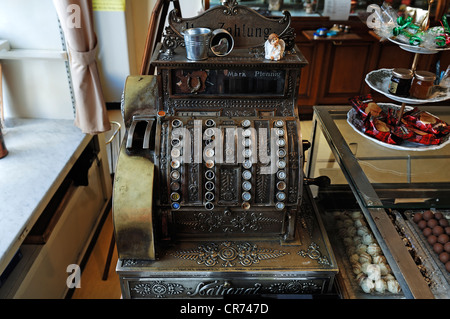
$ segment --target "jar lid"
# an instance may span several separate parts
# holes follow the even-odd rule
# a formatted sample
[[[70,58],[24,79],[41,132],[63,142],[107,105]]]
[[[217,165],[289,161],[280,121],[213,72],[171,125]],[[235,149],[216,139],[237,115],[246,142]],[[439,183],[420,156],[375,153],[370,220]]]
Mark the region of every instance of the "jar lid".
[[[423,81],[433,81],[436,79],[436,75],[434,73],[426,71],[415,71],[415,76],[418,80]]]
[[[401,79],[410,79],[413,77],[413,73],[412,70],[404,68],[395,68],[394,70],[393,68],[392,74],[397,77]]]

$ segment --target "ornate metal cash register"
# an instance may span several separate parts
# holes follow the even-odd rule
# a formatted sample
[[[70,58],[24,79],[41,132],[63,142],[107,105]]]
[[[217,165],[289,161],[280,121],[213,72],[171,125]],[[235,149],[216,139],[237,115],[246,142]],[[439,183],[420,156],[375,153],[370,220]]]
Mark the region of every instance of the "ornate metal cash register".
[[[126,81],[122,105],[122,112],[127,132],[119,155],[114,184],[113,207],[115,234],[119,257],[117,268],[124,298],[221,298],[232,295],[275,296],[286,294],[322,294],[330,292],[337,269],[333,254],[315,206],[303,179],[303,144],[296,104],[301,69],[308,63],[294,43],[295,34],[290,25],[290,16],[287,11],[282,18],[269,19],[234,1],[229,1],[194,18],[182,19],[176,9],[171,12],[162,43],[158,44],[151,60],[157,75],[130,76]],[[220,52],[209,51],[206,60],[187,59],[186,30],[193,28],[211,29],[206,42],[210,49],[222,38],[227,38],[225,50]],[[285,55],[280,61],[273,61],[264,57],[264,43],[271,33],[276,33],[285,43]]]

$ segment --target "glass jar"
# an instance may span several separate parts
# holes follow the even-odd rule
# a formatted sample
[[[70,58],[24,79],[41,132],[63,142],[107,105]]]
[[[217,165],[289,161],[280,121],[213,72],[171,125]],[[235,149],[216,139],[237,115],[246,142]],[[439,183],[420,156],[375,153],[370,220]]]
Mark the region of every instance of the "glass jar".
[[[435,74],[431,72],[425,71],[416,71],[411,85],[410,92],[410,96],[418,99],[427,99],[430,97],[433,85],[436,78]]]
[[[392,72],[391,80],[389,86],[389,93],[393,94],[397,96],[407,97],[411,93],[409,93],[413,76],[413,72],[411,70],[403,68],[395,68]]]

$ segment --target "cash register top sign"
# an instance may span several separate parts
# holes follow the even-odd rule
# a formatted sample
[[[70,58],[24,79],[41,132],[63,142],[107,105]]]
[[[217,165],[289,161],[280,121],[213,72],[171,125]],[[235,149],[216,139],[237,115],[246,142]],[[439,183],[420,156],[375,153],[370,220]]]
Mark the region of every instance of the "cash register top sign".
[[[166,29],[166,33],[163,42],[166,55],[171,55],[177,47],[184,46],[184,39],[183,34],[185,30],[195,28],[206,28],[212,31],[217,30],[222,30],[229,33],[233,39],[233,45],[235,49],[247,48],[248,49],[262,47],[270,34],[275,33],[286,42],[286,50],[293,50],[295,37],[294,29],[290,27],[291,21],[291,14],[287,11],[283,11],[283,17],[274,18],[262,16],[252,9],[248,7],[239,5],[236,0],[224,2],[224,5],[211,8],[202,14],[198,16],[190,18],[180,18],[178,10],[175,9],[170,12],[168,20],[169,25]]]

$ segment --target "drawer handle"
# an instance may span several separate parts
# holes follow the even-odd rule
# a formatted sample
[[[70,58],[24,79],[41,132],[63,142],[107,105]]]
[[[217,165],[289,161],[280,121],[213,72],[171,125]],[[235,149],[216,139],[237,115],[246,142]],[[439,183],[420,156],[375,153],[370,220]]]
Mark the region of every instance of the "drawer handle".
[[[332,41],[333,45],[337,46],[342,45],[342,41],[333,41],[333,43]]]

